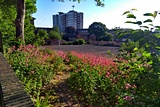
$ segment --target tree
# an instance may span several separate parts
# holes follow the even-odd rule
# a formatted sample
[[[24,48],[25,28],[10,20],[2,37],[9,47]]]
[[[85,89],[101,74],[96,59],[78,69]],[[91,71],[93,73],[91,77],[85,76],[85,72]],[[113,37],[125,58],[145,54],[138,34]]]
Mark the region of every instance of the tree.
[[[76,31],[74,27],[70,26],[69,26],[65,28],[65,33],[75,33],[75,31]]]
[[[18,38],[22,39],[23,42],[24,40],[24,26],[25,16],[27,12],[28,14],[26,15],[33,14],[35,11],[36,13],[36,6],[35,8],[36,0],[17,0],[17,16],[15,20],[16,30],[16,38]]]
[[[25,13],[25,0],[17,0],[17,15],[15,20],[16,30],[16,38],[18,38],[22,39],[23,42],[24,40],[24,27]]]
[[[40,45],[44,45],[45,43],[45,39],[49,38],[48,37],[48,34],[46,30],[44,30],[40,29],[36,35],[34,39],[34,44],[39,46]]]
[[[29,2],[36,3],[36,0],[0,0],[0,7],[3,7],[3,11],[8,14],[8,11],[4,10],[6,9],[10,6],[12,6],[12,5],[16,7],[17,12],[17,15],[15,20],[16,32],[16,38],[20,38],[23,42],[24,40],[24,24],[25,18],[26,6],[26,2],[31,1]],[[95,1],[97,6],[104,6],[103,0],[93,0]],[[74,2],[76,1],[80,2],[82,0],[69,0]],[[57,1],[63,2],[66,0],[59,0]],[[50,1],[54,1],[56,0],[52,0]],[[16,6],[15,5],[16,3]]]
[[[98,40],[104,36],[106,35],[106,31],[108,30],[106,27],[106,25],[100,22],[93,22],[89,27],[89,33],[94,33],[96,35],[97,39]]]
[[[16,15],[16,7],[15,7],[16,5],[15,0],[3,0],[5,1],[0,0],[0,28],[1,36],[0,34],[1,41],[3,38],[3,44],[1,44],[1,46],[4,50],[5,48],[8,44],[10,42],[11,38],[15,37],[15,26],[14,28],[15,24],[12,22],[14,22]],[[8,1],[10,2],[7,2]]]
[[[50,39],[54,39],[61,40],[62,39],[61,35],[59,31],[56,27],[53,27],[53,29],[49,31],[49,37]]]
[[[37,42],[35,41],[39,38],[36,37],[35,33],[35,28],[33,24],[31,24],[30,20],[33,18],[31,16],[26,14],[25,22],[23,23],[25,23],[24,26],[24,34],[25,42],[26,46],[28,44],[34,44],[32,43]],[[36,39],[34,38],[38,38]]]
[[[105,32],[105,36],[103,36],[99,39],[101,40],[106,41],[113,41],[113,35],[111,33]]]
[[[24,27],[25,13],[26,9],[25,11],[25,0],[17,0],[17,16],[15,21],[16,27],[16,38],[21,38],[22,40],[23,42],[24,40]],[[95,5],[100,6],[104,6],[104,4],[102,0],[96,0],[94,1],[98,4]],[[72,0],[73,2],[78,1],[79,2],[82,0]],[[63,0],[59,0],[57,1],[64,2],[64,0]],[[56,0],[51,0],[54,1]],[[36,0],[32,0],[34,1]]]
[[[67,41],[71,40],[68,38],[72,37],[70,38],[76,38],[76,35],[77,33],[75,28],[71,26],[69,26],[65,28],[65,34],[63,35],[63,39]]]

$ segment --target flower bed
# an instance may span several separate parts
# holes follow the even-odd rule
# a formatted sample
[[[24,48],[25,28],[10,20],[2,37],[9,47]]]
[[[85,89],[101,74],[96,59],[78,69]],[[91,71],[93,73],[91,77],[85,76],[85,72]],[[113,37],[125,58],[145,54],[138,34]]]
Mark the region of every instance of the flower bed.
[[[145,57],[139,55],[133,58],[128,58],[133,55],[130,54],[126,56],[129,60],[119,59],[115,62],[104,57],[94,55],[90,53],[85,54],[81,53],[73,52],[73,51],[66,53],[62,51],[55,51],[47,49],[41,49],[32,45],[28,45],[26,46],[22,46],[17,50],[13,47],[7,51],[6,57],[20,79],[24,85],[26,89],[31,96],[37,107],[38,106],[45,106],[49,105],[50,101],[50,96],[53,90],[46,88],[57,73],[62,72],[60,73],[67,72],[67,68],[69,68],[70,78],[68,78],[67,82],[71,89],[76,93],[77,100],[85,102],[86,106],[106,107],[107,106],[144,106],[148,105],[152,106],[156,106],[160,103],[158,99],[160,94],[157,87],[159,87],[159,83],[158,79],[152,79],[157,74],[151,73],[151,68],[145,67],[143,63],[147,61]],[[154,85],[158,86],[156,87],[148,82],[154,80]],[[152,104],[148,103],[152,101]]]

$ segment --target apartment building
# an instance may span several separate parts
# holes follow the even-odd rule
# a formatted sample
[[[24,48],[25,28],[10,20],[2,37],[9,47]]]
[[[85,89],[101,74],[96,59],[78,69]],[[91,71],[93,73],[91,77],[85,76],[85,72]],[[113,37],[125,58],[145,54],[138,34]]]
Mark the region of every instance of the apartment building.
[[[79,12],[72,10],[67,13],[60,12],[57,14],[53,15],[53,26],[58,26],[58,27],[60,31],[60,32],[64,32],[66,27],[71,26],[75,28],[76,29],[82,29],[83,27],[83,13],[81,12]]]

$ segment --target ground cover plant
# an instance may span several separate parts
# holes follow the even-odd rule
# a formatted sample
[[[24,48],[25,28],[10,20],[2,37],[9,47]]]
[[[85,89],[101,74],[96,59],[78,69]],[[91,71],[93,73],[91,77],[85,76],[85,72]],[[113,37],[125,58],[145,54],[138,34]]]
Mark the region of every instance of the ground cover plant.
[[[98,69],[103,68],[99,65],[102,64],[103,66],[114,65],[113,61],[105,59],[106,58],[101,57],[97,57],[91,54],[85,54],[73,52],[66,53],[62,51],[54,51],[46,49],[41,49],[33,45],[27,45],[25,46],[21,46],[17,49],[14,47],[10,48],[6,54],[7,55],[5,55],[9,62],[11,64],[17,75],[24,85],[27,91],[32,97],[33,101],[35,102],[36,106],[43,105],[43,106],[48,104],[46,103],[49,103],[49,99],[48,95],[53,92],[48,91],[50,90],[45,90],[45,87],[49,84],[50,84],[51,79],[53,79],[55,74],[57,73],[65,70],[66,65],[72,69],[69,70],[74,71],[79,71],[78,67],[81,68],[85,67],[85,65],[86,65],[90,66],[91,71],[93,66],[94,67]],[[94,62],[97,60],[97,63]],[[89,59],[94,59],[92,60]]]
[[[31,95],[34,102],[37,107],[43,107],[51,105],[53,98],[54,89],[46,87],[50,85],[50,81],[54,78],[57,73],[62,72],[60,73],[68,72],[66,68],[70,68],[69,70],[70,76],[67,80],[68,85],[75,93],[75,99],[83,103],[83,105],[88,106],[94,107],[98,106],[102,107],[107,106],[157,106],[160,104],[159,99],[159,88],[159,71],[158,73],[159,66],[155,64],[155,60],[158,61],[158,60],[151,56],[151,54],[144,50],[139,48],[137,44],[133,45],[134,42],[123,44],[120,55],[113,61],[103,57],[99,56],[95,56],[89,53],[86,54],[74,52],[73,51],[66,53],[62,51],[55,51],[47,49],[41,49],[37,47],[32,45],[22,46],[15,50],[15,47],[10,48],[7,53],[6,57],[20,79],[24,85],[28,93]],[[130,49],[131,53],[127,51],[130,44],[133,47]]]
[[[10,64],[11,64],[17,75],[24,85],[27,91],[31,96],[37,107],[41,107],[41,106],[45,107],[47,105],[48,101],[47,94],[51,93],[50,92],[44,88],[50,81],[54,76],[57,71],[58,70],[63,70],[63,64],[62,62],[63,60],[57,56],[55,57],[55,53],[49,50],[42,50],[37,47],[33,45],[27,45],[25,46],[21,46],[17,49],[14,48],[16,47],[13,47],[9,49],[7,55],[6,53],[6,58],[7,58]],[[53,63],[54,61],[54,65]],[[58,67],[59,69],[57,69]]]
[[[115,60],[117,63],[111,66],[111,64],[108,70],[106,65],[106,68],[100,64],[100,66],[92,66],[92,64],[86,64],[80,67],[78,72],[72,72],[71,77],[68,79],[70,87],[71,87],[79,93],[79,99],[87,101],[88,105],[93,107],[100,106],[102,107],[111,106],[156,106],[160,105],[159,98],[159,82],[160,84],[158,69],[157,65],[153,65],[153,63],[155,64],[154,60],[159,61],[148,52],[143,49],[140,49],[137,44],[131,41],[132,42],[126,43],[128,44],[123,44],[120,55],[118,57],[117,55],[117,60]],[[129,46],[133,48],[129,49],[131,53],[127,50]]]

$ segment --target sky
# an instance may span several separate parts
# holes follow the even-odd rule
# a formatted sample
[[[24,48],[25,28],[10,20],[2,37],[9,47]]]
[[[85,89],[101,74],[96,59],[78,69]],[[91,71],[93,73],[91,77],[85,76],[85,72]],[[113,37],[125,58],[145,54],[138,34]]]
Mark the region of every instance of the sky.
[[[35,22],[35,26],[38,27],[46,27],[50,28],[53,27],[52,15],[59,13],[57,12],[62,12],[66,13],[73,9],[72,7],[74,4],[74,10],[78,12],[82,12],[84,13],[83,24],[83,28],[87,28],[94,22],[100,22],[106,25],[107,28],[110,29],[117,27],[124,28],[131,28],[136,29],[140,28],[136,25],[124,23],[124,22],[129,20],[131,21],[135,21],[132,19],[127,19],[125,15],[122,15],[124,12],[132,9],[135,8],[138,10],[133,12],[137,18],[136,20],[140,21],[144,21],[144,20],[152,17],[144,17],[143,14],[146,13],[152,13],[155,11],[159,11],[160,9],[160,5],[159,7],[160,1],[160,0],[104,0],[104,2],[105,6],[103,7],[96,6],[96,2],[95,4],[94,0],[81,0],[81,2],[80,3],[76,2],[73,2],[69,0],[65,0],[65,2],[58,2],[58,0],[54,0],[54,2],[51,0],[37,0],[37,5],[36,3],[37,8],[37,12],[32,15],[32,16],[36,18]],[[154,25],[160,25],[160,14],[154,21]]]

